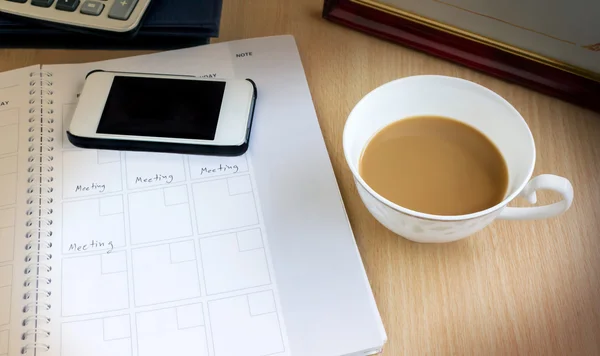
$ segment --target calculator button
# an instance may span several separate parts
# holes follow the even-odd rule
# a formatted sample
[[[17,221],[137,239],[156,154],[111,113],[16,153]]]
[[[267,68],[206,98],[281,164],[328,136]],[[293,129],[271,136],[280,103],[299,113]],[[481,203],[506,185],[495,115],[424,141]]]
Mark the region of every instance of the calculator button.
[[[28,1],[26,0],[8,0],[6,1],[21,3],[25,3]]]
[[[87,15],[98,16],[100,15],[103,10],[105,5],[99,2],[100,1],[95,1],[89,0],[84,3],[80,11],[82,13]]]
[[[31,4],[35,6],[45,7],[49,7],[53,4],[54,0],[32,0]]]
[[[67,11],[72,12],[76,10],[80,3],[80,0],[57,0],[56,7],[57,10]]]
[[[139,0],[117,0],[111,8],[108,17],[119,20],[127,20],[130,16],[134,9],[138,1]]]

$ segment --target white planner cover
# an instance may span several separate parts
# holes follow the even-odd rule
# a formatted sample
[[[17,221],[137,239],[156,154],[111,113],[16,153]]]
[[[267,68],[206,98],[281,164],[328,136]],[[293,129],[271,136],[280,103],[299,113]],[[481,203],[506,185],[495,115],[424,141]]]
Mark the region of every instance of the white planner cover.
[[[0,74],[0,356],[26,354],[61,356],[152,356],[174,355],[255,356],[361,355],[379,352],[387,338],[343,205],[319,125],[295,41],[289,35],[244,40],[95,63],[35,66]],[[190,75],[225,78],[250,78],[257,83],[258,95],[249,151],[244,156],[227,158],[138,152],[103,151],[79,149],[69,144],[65,133],[87,73],[94,69]]]

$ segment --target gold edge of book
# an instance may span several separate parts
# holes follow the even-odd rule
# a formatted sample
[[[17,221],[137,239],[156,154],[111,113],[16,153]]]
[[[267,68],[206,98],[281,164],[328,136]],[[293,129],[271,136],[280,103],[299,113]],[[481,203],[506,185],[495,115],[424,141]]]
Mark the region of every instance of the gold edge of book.
[[[365,6],[430,27],[442,31],[492,47],[532,60],[545,65],[589,79],[600,82],[600,74],[574,65],[551,58],[496,40],[443,23],[385,4],[372,0],[349,0],[352,2]]]

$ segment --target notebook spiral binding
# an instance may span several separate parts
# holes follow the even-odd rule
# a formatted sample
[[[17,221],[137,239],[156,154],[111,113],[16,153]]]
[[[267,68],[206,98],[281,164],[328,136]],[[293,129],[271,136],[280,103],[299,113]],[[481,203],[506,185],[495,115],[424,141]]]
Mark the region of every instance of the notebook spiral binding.
[[[52,282],[51,274],[52,246],[53,205],[54,200],[51,194],[54,190],[53,185],[54,180],[53,173],[54,129],[52,77],[52,72],[31,72],[30,76],[29,123],[29,131],[32,135],[28,138],[29,144],[28,171],[27,206],[26,213],[28,217],[26,221],[27,231],[25,235],[27,242],[25,246],[25,262],[28,263],[24,271],[25,276],[23,300],[24,300],[22,325],[24,329],[21,338],[24,343],[21,349],[21,354],[36,354],[50,350],[50,345],[43,340],[51,335],[44,327],[52,321],[44,313],[52,308],[50,300],[51,292],[49,287]]]

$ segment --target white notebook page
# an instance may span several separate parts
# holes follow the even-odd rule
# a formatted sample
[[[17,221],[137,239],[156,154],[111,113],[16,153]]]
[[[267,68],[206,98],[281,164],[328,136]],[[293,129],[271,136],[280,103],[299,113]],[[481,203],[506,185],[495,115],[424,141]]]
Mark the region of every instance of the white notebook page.
[[[345,354],[383,345],[385,337],[331,169],[293,37],[280,36],[82,65],[43,66],[54,77],[56,132],[55,177],[56,218],[54,254],[51,337],[44,341],[51,345],[50,355],[72,356],[86,355],[149,356],[171,354],[210,355],[288,355]],[[200,76],[253,78],[259,89],[253,132],[248,153],[240,157],[222,158],[153,153],[84,150],[71,146],[65,134],[87,71],[96,69],[183,74]],[[329,333],[318,332],[310,326],[316,321]]]
[[[61,153],[54,165],[61,174],[56,192],[61,203],[59,216],[63,224],[54,230],[61,239],[55,246],[60,252],[60,264],[54,272],[56,307],[53,311],[56,328],[53,348],[60,349],[60,356],[101,355],[131,356],[160,356],[169,354],[218,355],[252,355],[289,354],[268,245],[249,155],[225,158],[156,153],[85,150],[74,148],[63,136]],[[73,67],[44,68],[53,73],[59,98],[62,124],[66,126],[72,114],[81,80],[96,64]],[[232,64],[225,62],[211,66],[209,75],[233,77]],[[121,70],[140,70],[140,63],[133,68],[125,64],[113,68]]]
[[[36,249],[38,222],[39,199],[33,199],[30,205],[25,202],[33,195],[26,193],[29,187],[39,187],[41,177],[37,168],[35,172],[27,172],[30,167],[39,167],[41,157],[39,144],[40,130],[40,66],[30,66],[21,69],[0,73],[0,356],[19,355],[23,346],[33,338],[22,339],[23,332],[34,330],[34,319],[29,319],[35,315],[36,307],[33,299],[22,299],[25,293],[33,290],[35,283]],[[29,242],[33,243],[31,251],[24,248]],[[29,263],[24,260],[29,253],[33,256]],[[27,267],[33,267],[28,275],[24,272]],[[28,280],[32,282],[28,288],[23,284]],[[22,325],[26,319],[33,322]],[[28,184],[28,177],[32,177],[33,181]],[[31,227],[25,224],[31,219]],[[33,214],[26,215],[29,208]],[[30,237],[25,237],[28,232]]]

